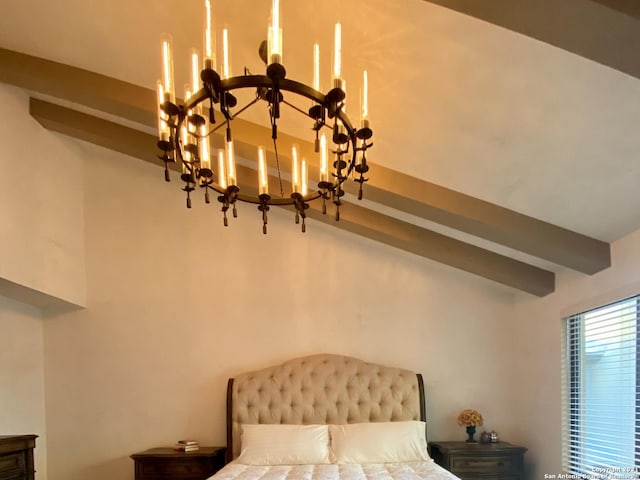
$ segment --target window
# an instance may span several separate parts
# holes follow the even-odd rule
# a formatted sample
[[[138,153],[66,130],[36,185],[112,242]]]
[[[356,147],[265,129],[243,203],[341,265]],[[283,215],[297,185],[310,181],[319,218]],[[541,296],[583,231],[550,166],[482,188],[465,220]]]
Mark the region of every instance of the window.
[[[633,475],[640,471],[640,419],[639,398],[640,376],[639,351],[640,341],[638,316],[640,297],[634,297],[566,318],[565,333],[565,354],[564,395],[565,405],[563,453],[564,470],[568,473],[585,477],[622,478],[637,478]]]

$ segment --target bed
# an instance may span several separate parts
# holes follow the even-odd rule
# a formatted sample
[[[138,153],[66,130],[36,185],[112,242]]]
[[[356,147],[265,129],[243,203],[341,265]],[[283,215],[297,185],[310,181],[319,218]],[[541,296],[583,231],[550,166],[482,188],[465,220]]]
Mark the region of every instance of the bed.
[[[458,478],[432,461],[427,454],[425,400],[422,376],[408,370],[383,366],[340,355],[321,354],[290,360],[282,364],[242,374],[229,379],[227,391],[227,465],[210,479],[217,480],[454,480]]]

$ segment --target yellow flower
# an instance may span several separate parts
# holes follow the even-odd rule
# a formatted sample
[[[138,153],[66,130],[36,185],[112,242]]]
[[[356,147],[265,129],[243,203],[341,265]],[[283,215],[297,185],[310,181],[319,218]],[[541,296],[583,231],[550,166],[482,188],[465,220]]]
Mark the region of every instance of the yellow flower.
[[[458,425],[463,426],[483,426],[483,418],[481,414],[477,411],[472,409],[465,409],[459,414],[457,419]]]

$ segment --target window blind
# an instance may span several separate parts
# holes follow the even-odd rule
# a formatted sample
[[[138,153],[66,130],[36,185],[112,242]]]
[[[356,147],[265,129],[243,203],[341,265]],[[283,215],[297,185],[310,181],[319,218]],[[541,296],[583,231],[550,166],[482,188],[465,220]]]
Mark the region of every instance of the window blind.
[[[563,454],[564,470],[571,474],[588,477],[614,478],[618,477],[635,478],[640,469],[640,417],[639,400],[640,372],[638,356],[640,341],[638,315],[640,297],[633,297],[565,318],[565,336],[563,384],[564,404]]]

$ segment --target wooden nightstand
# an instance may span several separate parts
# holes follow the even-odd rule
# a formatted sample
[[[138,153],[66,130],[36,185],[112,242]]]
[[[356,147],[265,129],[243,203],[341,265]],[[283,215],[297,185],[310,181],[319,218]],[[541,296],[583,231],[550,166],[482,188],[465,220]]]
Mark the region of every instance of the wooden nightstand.
[[[2,435],[0,438],[0,480],[8,479],[15,480],[32,480],[35,478],[33,449],[35,448],[35,440],[38,435]]]
[[[505,442],[482,444],[484,443],[468,443],[460,440],[459,442],[429,442],[429,447],[432,459],[438,464],[464,480],[469,480],[481,478],[488,480],[521,480],[523,475],[524,455],[526,448]]]
[[[196,452],[182,452],[166,447],[162,448],[155,448],[131,455],[135,463],[135,480],[166,480],[170,479],[191,480],[203,480],[211,476],[225,465],[225,447],[202,447]]]

